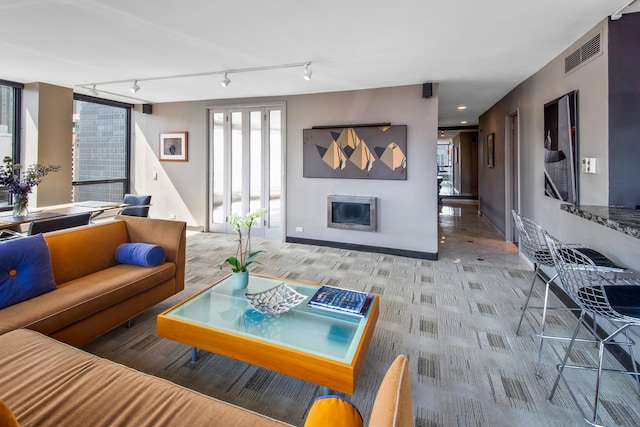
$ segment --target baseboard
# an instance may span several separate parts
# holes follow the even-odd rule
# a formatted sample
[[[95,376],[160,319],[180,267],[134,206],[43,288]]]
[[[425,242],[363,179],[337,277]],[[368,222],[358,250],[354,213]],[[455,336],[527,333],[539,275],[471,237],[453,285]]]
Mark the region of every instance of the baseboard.
[[[299,238],[287,236],[286,238],[286,242],[328,247],[366,252],[370,252],[391,255],[428,260],[438,260],[438,253],[432,253],[408,250],[364,245],[346,243],[320,240]]]

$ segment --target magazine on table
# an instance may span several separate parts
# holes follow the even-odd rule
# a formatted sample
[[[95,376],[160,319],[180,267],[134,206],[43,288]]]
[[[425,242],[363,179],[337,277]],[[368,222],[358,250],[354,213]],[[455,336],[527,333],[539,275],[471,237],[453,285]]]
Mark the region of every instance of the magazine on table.
[[[368,310],[370,303],[374,297],[368,293],[341,288],[324,285],[320,287],[309,301],[308,304],[311,307],[349,314],[364,316]]]

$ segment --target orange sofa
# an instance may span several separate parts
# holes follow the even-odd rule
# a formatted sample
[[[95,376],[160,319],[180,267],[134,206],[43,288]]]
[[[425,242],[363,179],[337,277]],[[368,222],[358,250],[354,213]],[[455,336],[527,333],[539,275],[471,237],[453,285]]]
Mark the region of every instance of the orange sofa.
[[[54,290],[7,307],[0,309],[0,334],[20,328],[28,328],[75,346],[82,345],[136,316],[184,288],[186,237],[186,222],[125,216],[118,216],[112,221],[67,229],[43,234],[51,256],[52,269],[56,284]],[[121,244],[132,242],[150,243],[162,246],[167,254],[165,262],[158,266],[148,267],[117,263],[115,259],[116,248]]]
[[[30,330],[19,329],[0,336],[0,425],[5,426],[64,426],[110,426],[186,426],[265,427],[290,425],[285,423],[196,392],[162,379],[145,374],[85,352]],[[389,368],[379,388],[370,416],[369,427],[408,427],[413,425],[413,419],[407,357],[399,355]],[[341,398],[327,397],[317,399],[307,415],[305,427],[361,427],[363,423],[356,408]]]

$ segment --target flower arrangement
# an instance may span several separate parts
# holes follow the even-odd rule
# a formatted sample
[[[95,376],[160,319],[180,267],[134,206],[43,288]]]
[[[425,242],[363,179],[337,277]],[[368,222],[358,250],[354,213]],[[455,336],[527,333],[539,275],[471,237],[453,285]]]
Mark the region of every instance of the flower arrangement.
[[[49,165],[45,166],[38,164],[34,164],[28,167],[26,171],[21,174],[22,165],[14,163],[13,158],[6,156],[3,161],[5,167],[0,170],[0,186],[6,187],[13,198],[13,215],[18,217],[27,215],[28,195],[32,192],[32,188],[38,185],[47,174],[51,172],[56,172],[60,170],[61,166],[55,165]]]
[[[249,214],[243,219],[237,215],[232,215],[229,220],[230,223],[238,234],[238,245],[236,255],[227,258],[218,266],[221,270],[227,262],[232,268],[232,272],[237,273],[247,271],[247,267],[252,263],[257,262],[255,258],[259,253],[264,252],[263,250],[251,252],[251,228],[259,217],[266,213],[268,209],[260,209]],[[243,238],[243,230],[246,230],[246,242]]]

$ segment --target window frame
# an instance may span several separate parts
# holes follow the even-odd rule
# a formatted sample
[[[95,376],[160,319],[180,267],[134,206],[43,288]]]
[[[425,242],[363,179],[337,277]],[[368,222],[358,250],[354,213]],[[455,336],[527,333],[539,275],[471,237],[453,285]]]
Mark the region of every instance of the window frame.
[[[12,148],[12,158],[17,162],[21,161],[20,154],[21,156],[21,139],[22,95],[22,91],[24,87],[24,84],[0,79],[0,85],[13,88],[13,101],[14,105],[13,112],[13,127],[12,131],[13,135]],[[13,201],[9,198],[9,204],[0,207],[0,211],[7,211],[13,209]]]
[[[125,148],[126,152],[125,161],[125,178],[119,179],[89,180],[81,180],[83,181],[71,180],[72,188],[75,187],[85,185],[105,184],[116,183],[123,183],[123,187],[124,191],[123,195],[130,192],[131,160],[131,136],[132,112],[134,105],[132,104],[99,98],[81,94],[74,93],[73,100],[76,101],[89,102],[114,107],[122,108],[126,111],[125,118],[126,133],[125,142]]]

